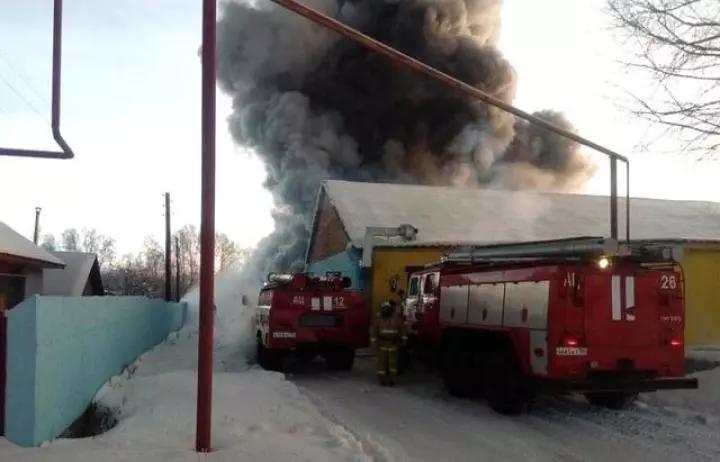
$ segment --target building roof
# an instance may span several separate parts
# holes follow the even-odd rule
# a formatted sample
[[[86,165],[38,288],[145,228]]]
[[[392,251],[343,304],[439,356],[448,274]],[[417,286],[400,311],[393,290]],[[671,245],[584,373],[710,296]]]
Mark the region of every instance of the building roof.
[[[0,257],[4,257],[42,267],[51,267],[60,268],[65,265],[62,261],[20,234],[1,221],[0,223]]]
[[[92,286],[94,291],[93,295],[102,295],[103,291],[98,261],[96,255],[91,253],[73,252],[53,252],[54,255],[63,261],[66,265],[64,269],[48,269],[44,270],[43,279],[43,295],[82,296],[89,281]]]
[[[354,182],[327,180],[322,187],[338,214],[351,241],[355,244],[361,243],[367,226],[393,227],[409,223],[418,229],[416,245],[445,245],[554,239],[578,236],[610,234],[609,215],[609,197],[603,196],[446,187]],[[634,198],[631,202],[631,239],[677,239],[711,241],[720,240],[720,204],[711,202],[665,200]],[[619,199],[620,233],[624,237],[624,199]],[[407,242],[397,241],[397,245],[413,245]]]

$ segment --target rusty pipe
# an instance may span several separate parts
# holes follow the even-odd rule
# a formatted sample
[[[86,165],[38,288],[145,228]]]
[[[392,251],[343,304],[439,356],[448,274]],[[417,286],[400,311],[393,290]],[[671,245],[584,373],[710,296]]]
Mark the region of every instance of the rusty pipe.
[[[496,107],[532,124],[588,147],[609,157],[614,161],[619,160],[626,163],[629,173],[629,160],[624,156],[605,147],[515,107],[477,88],[451,76],[381,42],[314,9],[310,8],[295,0],[269,0],[320,25],[356,42],[373,51],[381,54],[400,64],[410,68],[443,84],[452,87],[469,96]],[[611,211],[617,223],[617,201],[616,186],[611,185]],[[629,219],[627,225],[627,234],[629,240]],[[629,199],[626,212],[629,217]]]
[[[215,163],[216,69],[216,0],[203,0],[202,38],[202,66],[201,173],[201,214],[200,255],[199,320],[198,353],[198,379],[196,429],[196,451],[206,453],[211,451],[212,396],[214,299],[214,257],[215,235],[215,177],[216,167]]]
[[[62,50],[62,20],[63,4],[62,0],[54,0],[53,17],[53,45],[52,68],[52,91],[51,114],[51,125],[53,137],[55,141],[61,149],[61,151],[52,151],[11,148],[0,148],[0,155],[7,156],[38,158],[61,159],[73,159],[74,153],[63,137],[60,130],[61,96],[61,72]]]

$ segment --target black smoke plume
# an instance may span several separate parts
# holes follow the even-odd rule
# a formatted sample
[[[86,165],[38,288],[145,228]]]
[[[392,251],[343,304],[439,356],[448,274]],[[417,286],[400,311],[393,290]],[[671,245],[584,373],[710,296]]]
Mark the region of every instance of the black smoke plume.
[[[251,148],[264,160],[268,176],[264,185],[274,194],[276,230],[262,245],[256,257],[267,262],[269,269],[294,269],[301,268],[319,183],[323,178],[421,184],[476,186],[493,184],[511,188],[570,189],[581,185],[594,170],[574,143],[531,126],[502,111],[471,99],[400,66],[268,1],[224,2],[218,33],[220,85],[234,100],[234,111],[228,123],[235,141]],[[516,84],[515,72],[496,47],[500,24],[501,0],[304,0],[305,3],[511,104]],[[536,114],[570,128],[563,116],[550,110]]]

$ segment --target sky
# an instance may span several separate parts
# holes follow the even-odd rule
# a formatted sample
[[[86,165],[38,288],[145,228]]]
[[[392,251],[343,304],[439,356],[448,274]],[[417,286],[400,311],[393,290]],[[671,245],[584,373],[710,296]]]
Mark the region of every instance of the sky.
[[[162,237],[164,222],[162,193],[171,192],[173,225],[198,224],[200,216],[200,0],[65,0],[62,132],[77,154],[71,161],[41,160],[0,157],[0,219],[28,237],[32,236],[35,206],[42,207],[42,231],[58,235],[66,228],[92,228],[116,238],[119,252],[138,251],[145,236]],[[630,117],[620,105],[623,87],[650,84],[626,73],[616,61],[625,55],[602,10],[604,0],[547,0],[543,1],[505,0],[500,48],[516,69],[519,77],[516,105],[525,110],[555,109],[564,112],[582,135],[630,157],[633,196],[720,201],[720,162],[672,154],[673,140],[660,140],[649,153],[639,148],[649,132],[647,123]],[[49,123],[52,0],[0,0],[0,146],[54,149]],[[217,164],[217,228],[248,248],[272,230],[272,198],[262,185],[265,175],[262,163],[249,151],[232,143],[225,120],[230,111],[229,99],[218,91]],[[586,188],[587,193],[608,194],[609,164],[603,156],[589,153],[599,166]]]

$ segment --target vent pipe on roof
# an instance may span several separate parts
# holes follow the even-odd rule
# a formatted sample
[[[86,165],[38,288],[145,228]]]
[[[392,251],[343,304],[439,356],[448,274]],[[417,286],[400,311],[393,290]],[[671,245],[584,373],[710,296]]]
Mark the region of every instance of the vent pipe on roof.
[[[383,238],[388,239],[392,237],[399,237],[404,241],[412,241],[416,239],[418,229],[409,224],[403,224],[397,227],[367,227],[363,243],[363,253],[361,263],[361,268],[368,268],[372,266],[372,259],[373,249],[377,238]]]
[[[39,224],[41,209],[42,211],[41,207],[36,207],[35,210],[35,224],[34,228],[33,241],[35,245],[38,245],[39,239],[39,235],[40,229]]]

